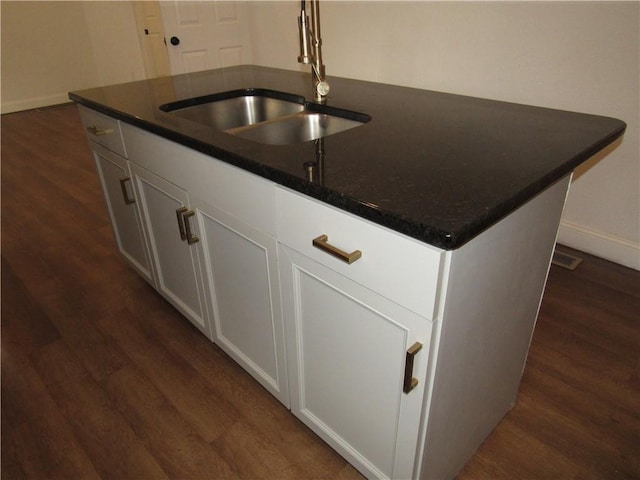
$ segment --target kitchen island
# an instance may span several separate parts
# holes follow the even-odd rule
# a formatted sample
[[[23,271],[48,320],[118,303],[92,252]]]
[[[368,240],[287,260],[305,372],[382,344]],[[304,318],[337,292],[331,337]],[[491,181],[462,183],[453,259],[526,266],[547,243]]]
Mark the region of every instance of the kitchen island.
[[[263,67],[243,66],[74,92],[70,99],[80,103],[120,249],[129,262],[168,300],[321,437],[368,477],[413,478],[452,478],[515,401],[573,168],[623,134],[625,126],[620,120],[333,77],[329,105],[371,117],[361,126],[314,141],[275,146],[258,143],[162,111],[163,105],[222,92],[246,89],[261,89],[303,96],[309,91],[309,75]],[[338,245],[327,255],[326,243]]]

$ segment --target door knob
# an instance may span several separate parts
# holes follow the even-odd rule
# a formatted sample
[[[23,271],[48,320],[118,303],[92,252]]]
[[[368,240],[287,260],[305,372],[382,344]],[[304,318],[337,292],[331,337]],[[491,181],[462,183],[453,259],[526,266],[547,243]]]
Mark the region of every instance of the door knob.
[[[178,37],[174,36],[173,35],[170,39],[170,43],[175,46],[179,45],[180,43],[180,39]]]

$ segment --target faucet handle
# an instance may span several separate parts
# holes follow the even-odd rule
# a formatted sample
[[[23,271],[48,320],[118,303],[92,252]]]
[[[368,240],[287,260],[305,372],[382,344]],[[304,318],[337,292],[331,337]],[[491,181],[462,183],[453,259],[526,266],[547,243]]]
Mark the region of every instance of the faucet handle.
[[[321,81],[317,84],[316,88],[317,94],[324,97],[325,96],[329,94],[330,88],[329,83],[325,81]]]

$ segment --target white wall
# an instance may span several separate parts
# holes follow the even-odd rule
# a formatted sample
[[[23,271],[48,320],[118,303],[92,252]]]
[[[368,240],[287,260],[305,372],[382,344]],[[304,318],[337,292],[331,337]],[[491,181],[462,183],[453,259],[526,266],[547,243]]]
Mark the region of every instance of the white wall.
[[[580,168],[576,173],[560,229],[560,242],[640,270],[640,96],[640,2],[408,2],[390,1],[384,2],[322,1],[321,8],[323,51],[328,76],[334,75],[583,112],[620,118],[629,124],[624,139]],[[253,63],[297,70],[305,68],[296,63],[298,48],[296,19],[300,2],[256,2],[251,4]]]
[[[92,50],[99,78],[99,85],[108,85],[138,80],[146,78],[139,38],[137,34],[133,3],[129,1],[82,1],[85,17],[88,27]]]
[[[3,113],[68,102],[67,91],[141,79],[145,77],[144,70],[131,2],[55,1],[31,2],[2,1],[0,5],[1,21],[1,97]]]
[[[0,4],[1,12],[1,76],[2,113],[67,101],[65,91],[98,82],[97,70],[93,58],[82,4],[74,2],[11,2],[4,1]]]

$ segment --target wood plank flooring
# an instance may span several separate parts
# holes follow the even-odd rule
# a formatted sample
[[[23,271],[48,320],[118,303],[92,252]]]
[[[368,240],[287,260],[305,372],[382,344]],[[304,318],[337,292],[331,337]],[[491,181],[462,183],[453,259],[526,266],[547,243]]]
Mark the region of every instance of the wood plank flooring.
[[[2,115],[2,317],[1,468],[2,479],[359,479],[360,475],[288,412],[240,368],[177,313],[121,260],[116,250],[95,170],[74,105]],[[460,473],[458,479],[640,479],[640,273],[581,253],[585,260],[574,272],[553,266],[517,403]]]

